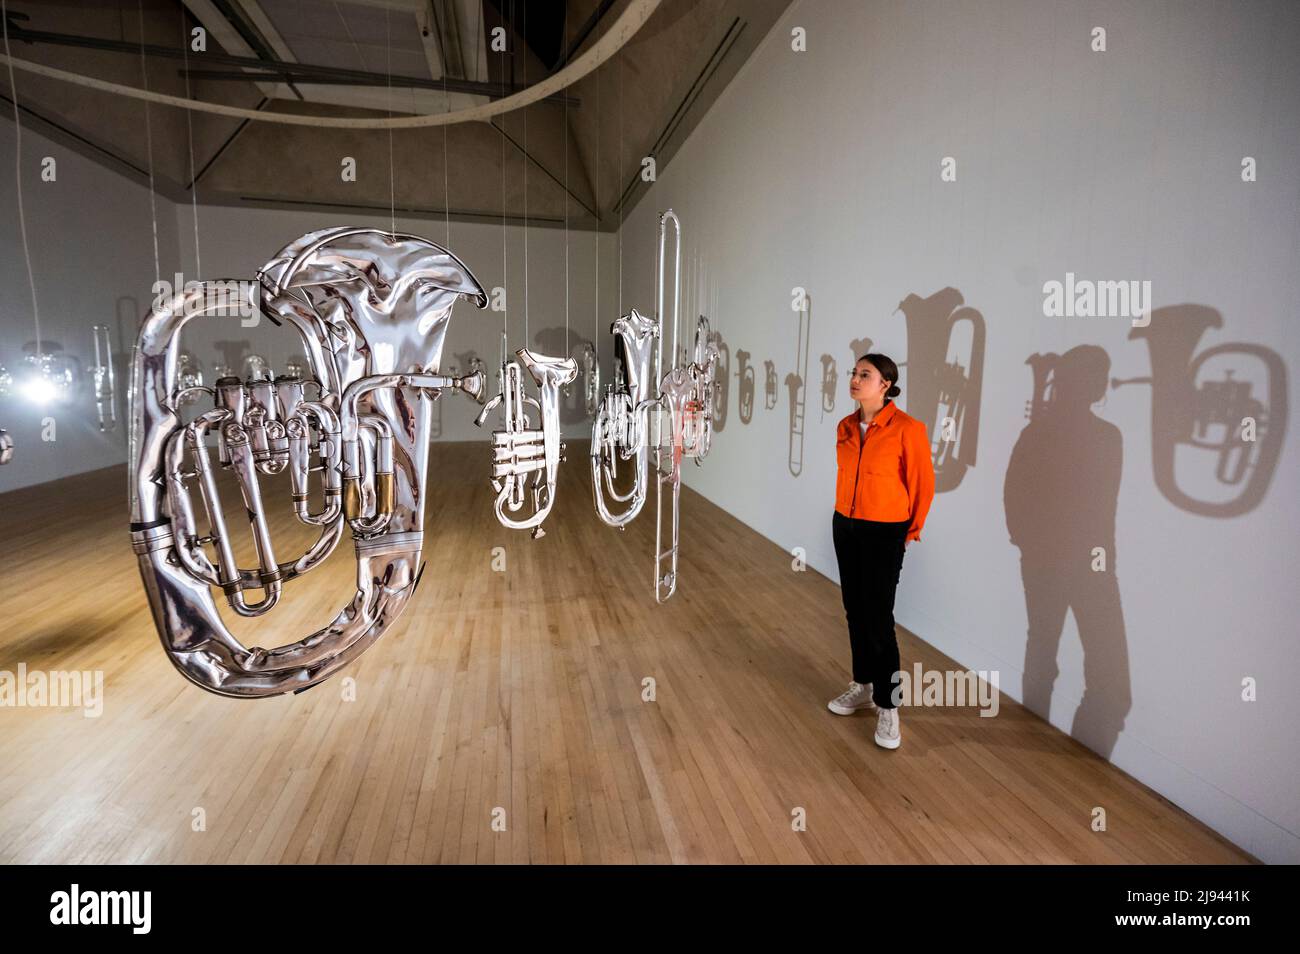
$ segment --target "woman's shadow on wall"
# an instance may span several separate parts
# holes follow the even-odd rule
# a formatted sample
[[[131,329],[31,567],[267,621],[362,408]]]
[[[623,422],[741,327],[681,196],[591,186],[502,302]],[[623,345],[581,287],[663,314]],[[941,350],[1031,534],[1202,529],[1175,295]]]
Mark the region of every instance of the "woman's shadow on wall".
[[[1027,412],[1030,419],[1013,449],[1004,485],[1004,506],[1011,542],[1020,549],[1028,628],[1023,680],[1024,706],[1047,720],[1057,669],[1057,654],[1067,611],[1073,611],[1084,656],[1085,693],[1074,715],[1071,735],[1108,759],[1131,706],[1127,640],[1116,572],[1115,521],[1124,447],[1119,429],[1092,413],[1092,405],[1106,395],[1111,361],[1103,348],[1083,344],[1060,355],[1034,355],[1028,362],[1034,370],[1035,390]]]

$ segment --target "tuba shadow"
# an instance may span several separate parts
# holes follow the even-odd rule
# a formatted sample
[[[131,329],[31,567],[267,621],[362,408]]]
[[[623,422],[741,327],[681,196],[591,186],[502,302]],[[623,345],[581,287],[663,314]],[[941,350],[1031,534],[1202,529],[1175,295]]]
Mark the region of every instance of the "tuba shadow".
[[[1128,339],[1145,339],[1149,348],[1151,372],[1147,377],[1111,380],[1112,388],[1141,383],[1151,385],[1152,466],[1157,489],[1176,507],[1198,515],[1223,518],[1239,516],[1255,508],[1264,498],[1280,457],[1286,426],[1288,395],[1286,368],[1279,354],[1264,346],[1241,342],[1222,342],[1195,354],[1200,339],[1210,328],[1221,329],[1224,321],[1219,311],[1203,305],[1184,304],[1152,310],[1147,324],[1133,327]]]

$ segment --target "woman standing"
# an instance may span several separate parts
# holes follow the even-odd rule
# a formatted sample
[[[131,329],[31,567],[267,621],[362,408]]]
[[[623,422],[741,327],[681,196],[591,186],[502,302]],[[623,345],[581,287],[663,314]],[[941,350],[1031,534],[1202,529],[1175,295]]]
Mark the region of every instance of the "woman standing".
[[[891,695],[901,663],[892,612],[906,544],[918,539],[934,494],[935,482],[930,443],[924,424],[898,409],[891,399],[899,394],[897,365],[888,356],[873,353],[859,357],[849,381],[850,394],[860,408],[839,422],[837,430],[837,480],[833,535],[850,638],[853,678],[847,690],[827,705],[837,715],[851,715],[858,709],[879,710],[874,740],[884,748],[896,749],[901,743],[898,713]]]

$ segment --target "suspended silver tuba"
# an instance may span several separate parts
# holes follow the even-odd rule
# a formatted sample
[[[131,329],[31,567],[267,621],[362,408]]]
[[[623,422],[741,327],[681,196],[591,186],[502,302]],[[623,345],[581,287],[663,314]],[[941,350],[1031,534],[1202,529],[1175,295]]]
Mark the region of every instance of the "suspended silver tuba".
[[[143,323],[131,361],[130,533],[158,632],[168,656],[181,673],[205,690],[231,697],[260,697],[306,689],[336,673],[376,641],[405,609],[419,579],[431,401],[450,387],[477,396],[484,386],[481,372],[456,379],[437,373],[453,305],[461,297],[486,307],[487,297],[474,276],[451,252],[418,236],[347,227],[309,233],[285,248],[259,272],[261,309],[273,322],[292,325],[302,339],[320,399],[306,401],[302,379],[244,381],[227,375],[201,391],[213,397],[213,406],[185,424],[180,410],[187,393],[179,388],[180,332],[191,319],[213,320],[230,313],[229,282],[199,282],[153,308]],[[286,583],[318,566],[339,543],[345,524],[352,531],[357,567],[356,592],[331,623],[297,641],[274,649],[246,648],[225,628],[211,591],[218,588],[235,614],[258,617],[274,608]],[[320,529],[316,542],[296,560],[278,561],[267,524],[259,477],[289,471],[296,518]],[[258,560],[256,569],[237,566],[217,490],[218,468],[232,472],[247,510]],[[200,534],[190,495],[196,481],[203,500],[208,530]],[[320,509],[311,511],[308,483],[311,473],[320,473]],[[209,433],[217,437],[217,466],[208,452]]]
[[[574,380],[578,372],[575,359],[547,357],[522,348],[515,352],[518,361],[503,362],[501,373],[501,392],[486,403],[474,423],[480,426],[491,411],[499,405],[502,409],[503,427],[493,433],[492,484],[497,493],[494,509],[500,524],[512,529],[531,529],[534,540],[545,535],[541,525],[554,505],[559,465],[564,459],[565,444],[560,440],[560,389]],[[519,361],[528,370],[539,390],[540,401],[526,394]],[[510,515],[523,509],[526,489],[532,495],[532,513],[518,520]],[[538,415],[536,427],[529,419],[527,407],[532,407]]]
[[[634,307],[629,313],[613,322],[610,330],[615,337],[617,385],[609,384],[594,417],[590,452],[594,503],[600,519],[607,524],[621,529],[638,515],[646,500],[649,475],[649,445],[650,411],[658,401],[653,391],[654,373],[658,366],[655,345],[661,338],[661,322],[645,318]],[[626,493],[619,493],[614,487],[619,460],[633,462],[633,487]],[[626,507],[616,514],[606,498]]]

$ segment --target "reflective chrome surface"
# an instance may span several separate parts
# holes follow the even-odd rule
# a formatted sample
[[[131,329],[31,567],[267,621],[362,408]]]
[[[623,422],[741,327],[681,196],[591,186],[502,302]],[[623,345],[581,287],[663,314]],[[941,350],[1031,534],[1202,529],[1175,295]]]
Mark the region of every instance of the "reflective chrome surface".
[[[676,589],[680,531],[679,508],[682,459],[693,456],[698,463],[710,450],[714,420],[716,376],[721,353],[705,316],[698,317],[692,353],[679,365],[676,339],[681,297],[681,223],[670,208],[660,216],[657,266],[656,321],[647,320],[634,309],[613,323],[617,387],[609,386],[594,419],[591,454],[593,494],[597,513],[605,523],[623,529],[644,506],[653,469],[656,487],[655,596],[659,603],[671,597]],[[672,369],[661,375],[667,283],[666,256],[668,226],[673,225],[675,245],[672,310]],[[622,495],[614,488],[618,460],[633,460],[633,487]],[[671,485],[671,546],[664,550],[662,484]],[[609,501],[627,506],[616,513]],[[664,470],[665,451],[669,468]],[[655,360],[651,370],[652,346]]]
[[[455,379],[437,372],[453,305],[461,297],[486,307],[486,294],[468,269],[450,252],[420,237],[362,228],[335,228],[307,234],[281,251],[259,273],[262,312],[296,330],[302,339],[313,379],[251,377],[245,381],[225,374],[208,390],[213,406],[185,424],[179,410],[187,392],[181,387],[178,339],[183,326],[195,316],[215,320],[232,304],[221,300],[224,283],[197,283],[155,307],[145,319],[133,354],[130,396],[131,536],[158,632],[171,661],[186,677],[208,691],[232,697],[260,697],[308,688],[335,673],[375,642],[401,613],[414,590],[420,564],[431,401],[448,387],[481,394],[482,373]],[[357,571],[355,592],[328,626],[278,648],[245,647],[225,628],[211,589],[220,588],[234,612],[259,617],[275,606],[286,582],[309,571],[334,551],[346,523],[353,536]],[[259,477],[289,470],[296,517],[321,529],[316,542],[296,560],[279,561],[268,530]],[[248,516],[259,564],[253,569],[237,567],[215,483],[216,466],[233,472]],[[200,536],[190,495],[190,483],[198,482],[208,526]],[[308,480],[320,473],[321,508],[310,509]],[[317,400],[307,400],[303,387],[310,382],[320,391]],[[216,464],[208,449],[208,435],[216,437]]]
[[[0,429],[0,466],[9,463],[13,456],[14,450],[14,444],[12,438],[7,431]]]
[[[541,525],[554,504],[559,464],[564,458],[565,445],[560,439],[559,411],[562,387],[575,380],[578,365],[573,358],[560,359],[536,354],[523,347],[515,352],[518,360],[504,363],[501,372],[501,392],[485,404],[474,423],[480,426],[494,408],[501,405],[503,427],[493,433],[492,485],[498,494],[493,508],[501,524],[512,529],[531,529],[534,540],[545,535]],[[520,362],[529,372],[539,390],[540,401],[528,395],[524,387]],[[525,490],[530,491],[532,512],[517,519],[509,514],[521,512],[525,503]],[[538,418],[536,426],[528,418],[528,407],[534,408]]]

